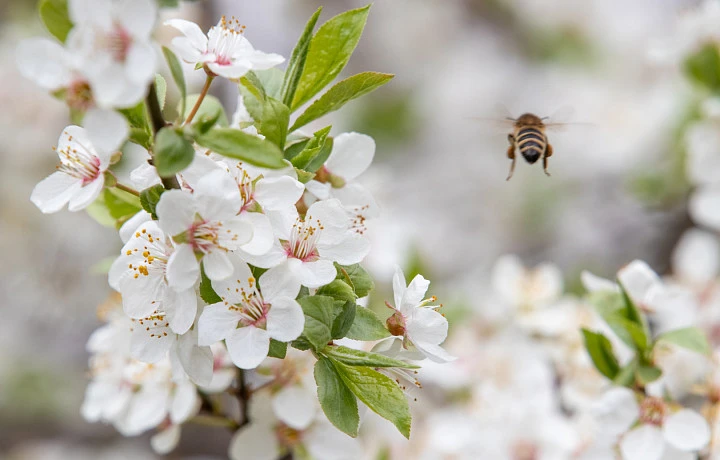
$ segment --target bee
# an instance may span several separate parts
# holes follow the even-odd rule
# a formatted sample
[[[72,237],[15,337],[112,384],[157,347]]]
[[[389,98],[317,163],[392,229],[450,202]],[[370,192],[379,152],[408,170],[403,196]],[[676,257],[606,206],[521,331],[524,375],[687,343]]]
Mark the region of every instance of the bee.
[[[516,152],[519,152],[529,164],[533,164],[542,158],[543,165],[543,169],[546,175],[550,176],[548,169],[548,158],[553,155],[553,147],[549,142],[546,133],[546,125],[545,121],[547,117],[540,117],[531,113],[525,113],[516,119],[508,117],[507,119],[513,122],[513,132],[508,135],[509,146],[507,150],[507,156],[511,161],[509,174],[506,180],[510,180],[514,172],[516,161]]]

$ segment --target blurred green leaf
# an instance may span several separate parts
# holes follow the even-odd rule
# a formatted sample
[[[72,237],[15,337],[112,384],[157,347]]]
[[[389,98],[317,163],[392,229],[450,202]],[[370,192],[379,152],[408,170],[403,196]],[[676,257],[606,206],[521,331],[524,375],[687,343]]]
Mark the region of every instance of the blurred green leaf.
[[[667,342],[701,354],[707,355],[711,354],[712,350],[705,335],[700,329],[693,327],[689,327],[666,332],[660,335],[656,339],[656,343]]]
[[[183,70],[180,61],[174,53],[167,47],[163,46],[162,50],[173,79],[180,93],[180,102],[179,113],[184,114],[185,112],[185,105],[187,94],[187,89]]]
[[[593,332],[583,328],[582,331],[584,338],[585,346],[595,366],[599,372],[611,380],[615,379],[621,369],[614,354],[611,343],[603,334]]]
[[[640,384],[644,386],[653,382],[657,380],[662,376],[662,372],[659,368],[652,366],[639,366],[636,372],[636,376]]]
[[[226,127],[229,125],[227,116],[225,112],[224,108],[219,100],[213,96],[208,94],[204,98],[196,114],[194,119],[204,118],[209,119],[217,118],[217,124],[222,127]],[[186,96],[184,106],[182,101],[178,106],[178,112],[183,114],[182,119],[186,120],[191,112],[199,97],[199,94],[194,94]],[[217,115],[219,111],[221,115]]]
[[[346,334],[346,337],[355,340],[369,341],[380,340],[391,335],[383,323],[372,310],[362,307],[357,307],[356,310],[354,320],[352,325]]]
[[[192,143],[172,127],[165,127],[158,132],[155,139],[154,152],[154,164],[160,177],[170,177],[180,172],[192,163],[195,155],[195,151]]]
[[[271,339],[269,348],[268,357],[271,357],[280,359],[284,359],[286,355],[287,351],[288,344],[285,342],[281,342],[274,339]]]
[[[74,26],[69,17],[68,6],[68,0],[41,0],[38,7],[41,20],[49,32],[61,42],[65,42],[68,34]]]
[[[695,83],[703,87],[712,92],[720,92],[720,53],[718,46],[715,42],[709,42],[694,54],[687,58],[684,65],[684,69],[689,78]]]

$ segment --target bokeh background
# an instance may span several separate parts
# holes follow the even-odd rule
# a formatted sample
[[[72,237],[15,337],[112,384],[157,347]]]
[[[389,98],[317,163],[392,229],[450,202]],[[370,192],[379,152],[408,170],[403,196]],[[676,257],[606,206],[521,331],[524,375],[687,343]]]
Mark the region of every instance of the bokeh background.
[[[669,271],[672,252],[683,231],[692,226],[686,207],[692,187],[685,173],[684,129],[697,106],[695,94],[676,63],[655,59],[653,50],[671,37],[679,16],[697,2],[673,0],[379,0],[373,5],[365,33],[344,75],[371,70],[397,74],[393,82],[319,123],[333,122],[333,135],[352,130],[372,135],[377,141],[376,161],[360,180],[372,189],[384,213],[369,225],[373,249],[366,263],[379,284],[374,303],[390,297],[389,284],[395,263],[413,274],[421,270],[445,304],[453,334],[462,334],[467,325],[462,312],[475,311],[492,316],[492,306],[485,301],[491,288],[491,269],[501,254],[516,253],[529,266],[548,260],[562,269],[566,292],[582,293],[578,275],[585,268],[608,278],[633,258],[644,259],[661,274]],[[64,105],[21,77],[15,67],[15,47],[21,38],[45,34],[32,0],[0,0],[0,389],[0,457],[13,459],[56,458],[154,458],[147,437],[124,439],[110,427],[88,424],[78,414],[86,382],[87,357],[84,345],[91,331],[100,324],[94,312],[110,293],[102,268],[121,246],[115,231],[100,227],[84,213],[41,214],[29,201],[30,191],[57,163],[51,148],[68,119]],[[201,0],[162,14],[194,19],[206,30],[223,14],[235,15],[248,26],[247,35],[256,48],[288,56],[308,16],[322,4],[323,19],[366,2],[359,0]],[[550,160],[551,179],[538,166],[519,161],[513,180],[505,182],[509,163],[505,155],[507,133],[476,117],[498,117],[496,106],[504,105],[516,116],[526,111],[548,116],[567,106],[575,111],[568,121],[586,123],[550,135],[556,153]],[[171,457],[225,456],[226,434],[200,427],[185,430],[181,445]],[[230,84],[218,84],[213,90],[231,114],[237,102]],[[188,78],[198,90],[203,78],[188,69]],[[159,42],[167,44],[173,33],[160,27]]]

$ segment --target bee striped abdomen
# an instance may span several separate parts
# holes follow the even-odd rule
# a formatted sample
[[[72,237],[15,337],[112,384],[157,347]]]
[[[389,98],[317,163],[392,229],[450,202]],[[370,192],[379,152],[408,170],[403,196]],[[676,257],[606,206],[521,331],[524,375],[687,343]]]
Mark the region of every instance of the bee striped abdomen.
[[[527,128],[523,128],[518,131],[516,138],[517,147],[520,153],[521,153],[528,163],[533,164],[542,156],[546,149],[547,141],[543,132],[535,128],[529,127]]]

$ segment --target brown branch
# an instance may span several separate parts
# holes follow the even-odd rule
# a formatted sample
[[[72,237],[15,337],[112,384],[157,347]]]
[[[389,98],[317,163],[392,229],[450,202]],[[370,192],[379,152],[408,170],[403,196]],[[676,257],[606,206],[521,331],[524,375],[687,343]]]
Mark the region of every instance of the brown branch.
[[[156,89],[154,83],[151,83],[148,94],[146,98],[146,104],[150,118],[151,125],[154,135],[157,135],[157,132],[164,128],[167,124],[163,117]],[[165,189],[180,189],[180,186],[175,176],[170,177],[161,177],[161,181]]]
[[[238,376],[238,386],[236,394],[240,407],[240,417],[238,429],[242,428],[250,423],[249,410],[250,391],[245,380],[244,370],[239,369]]]

